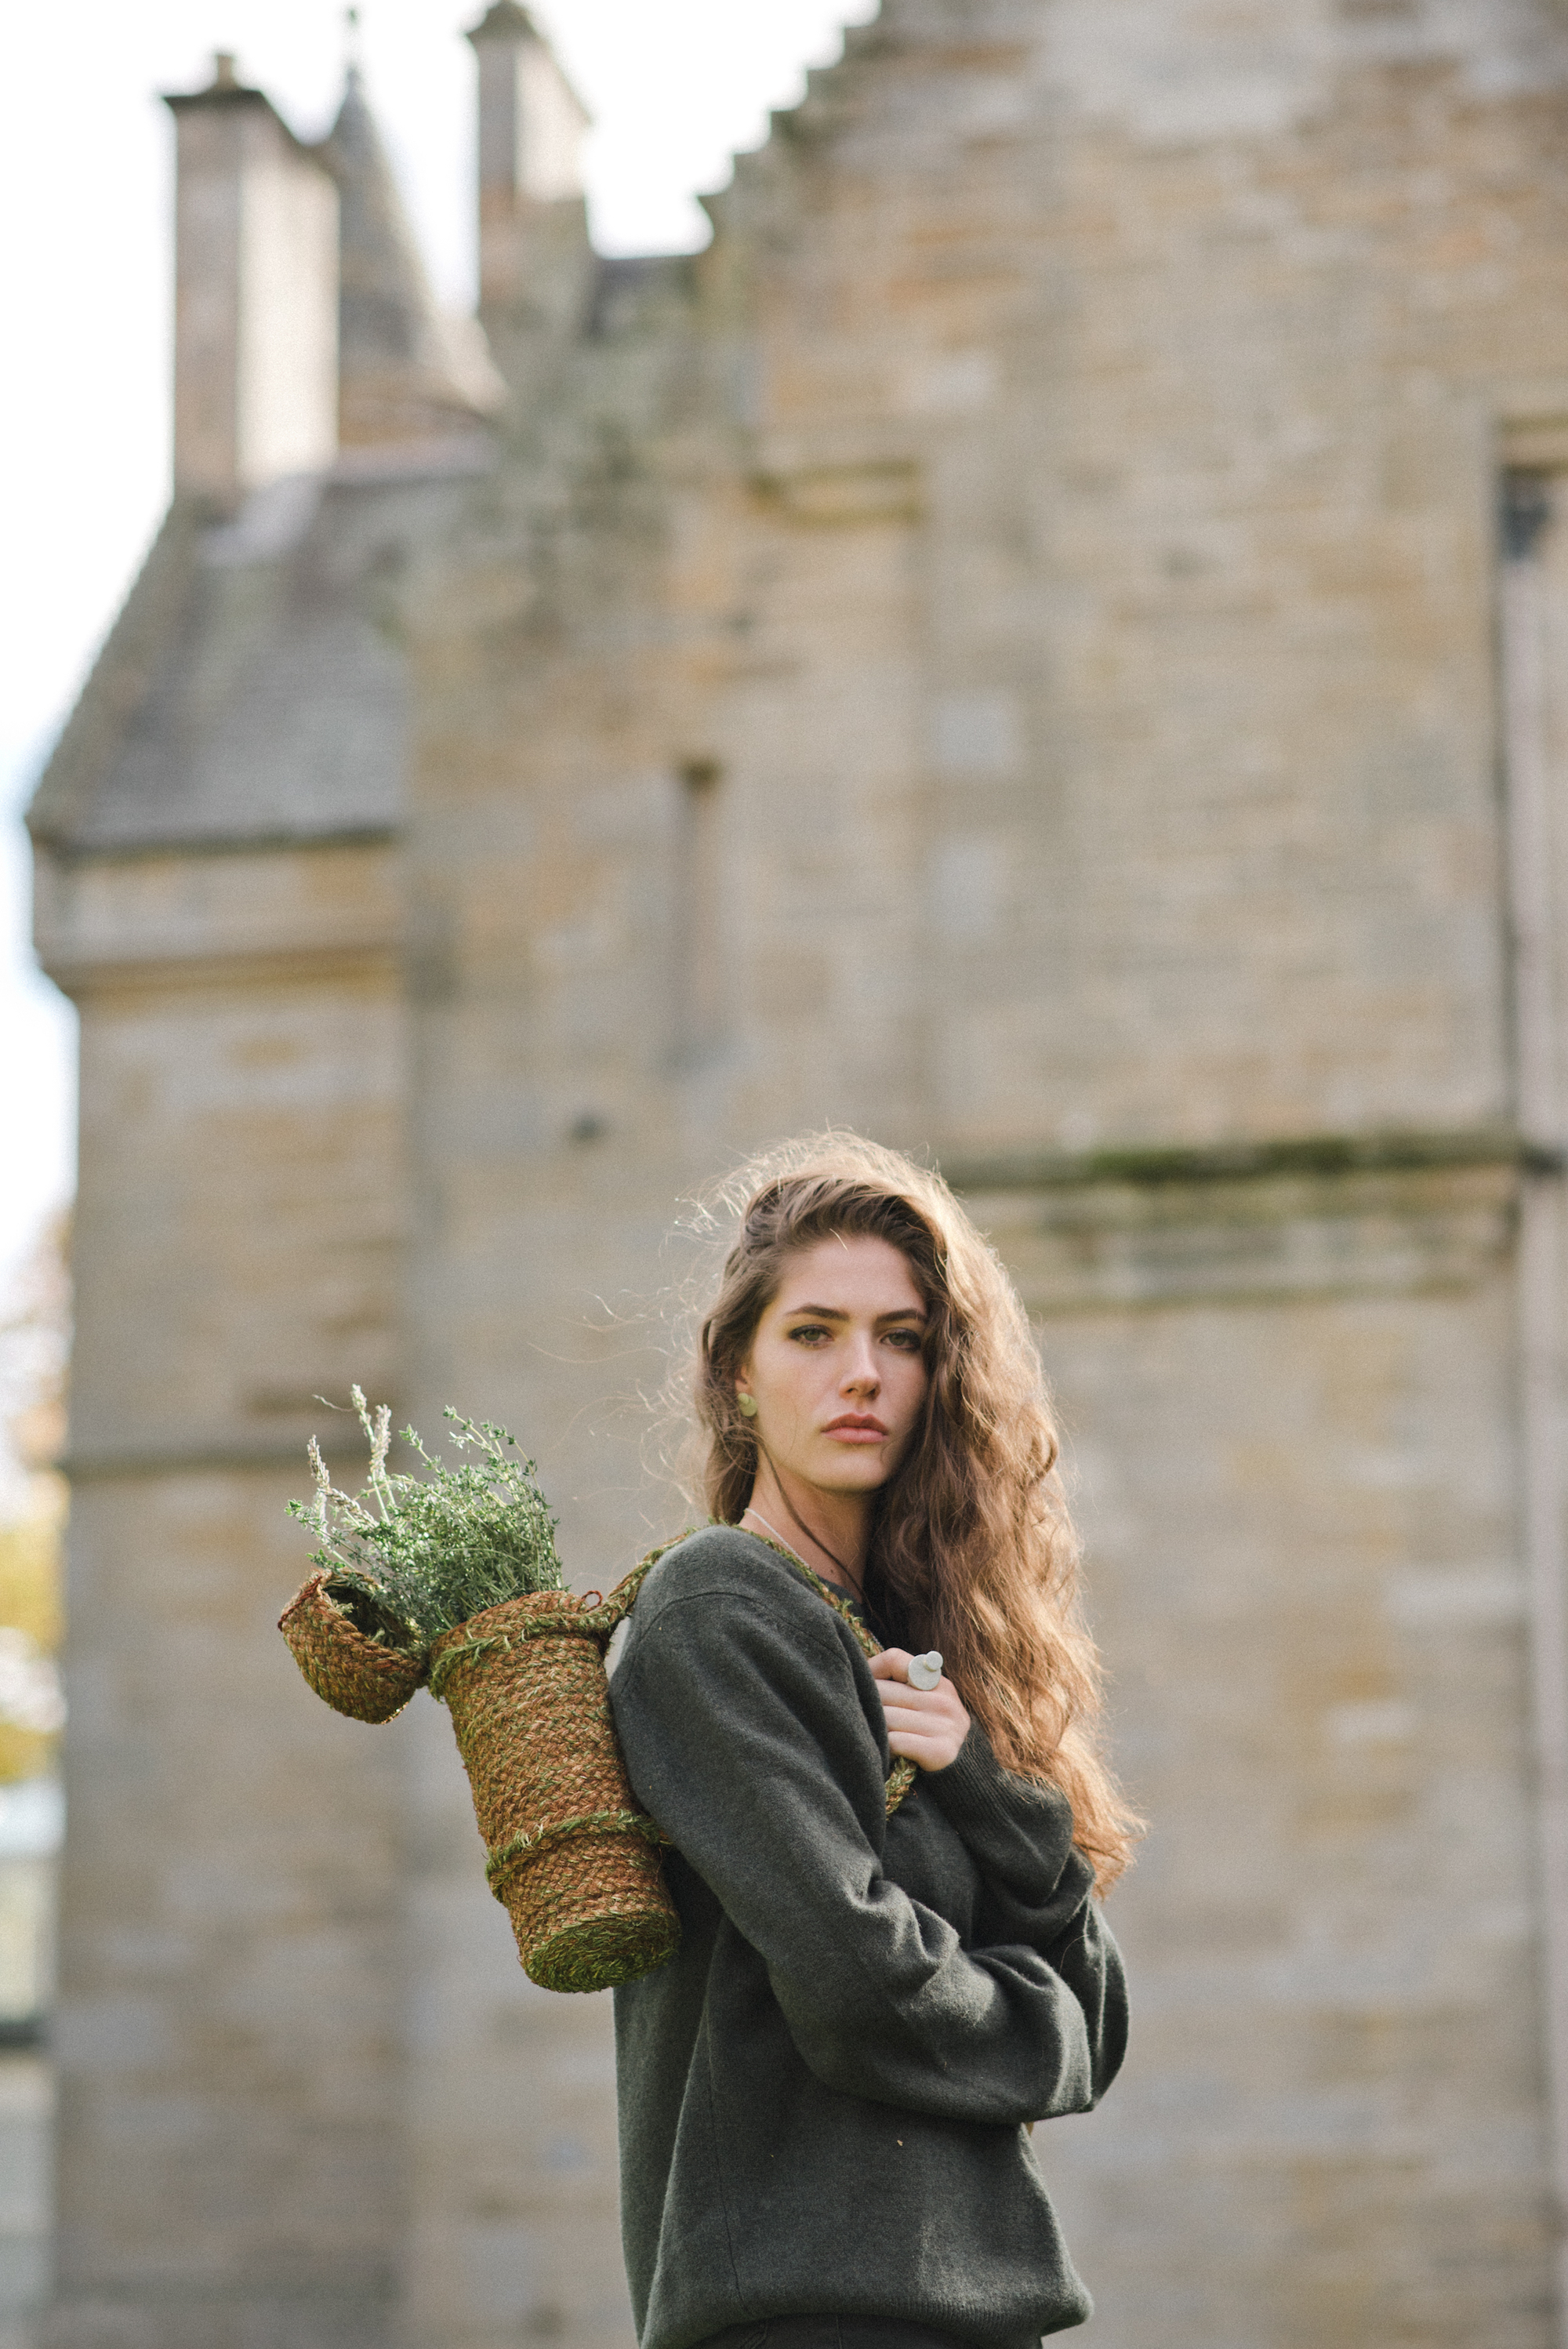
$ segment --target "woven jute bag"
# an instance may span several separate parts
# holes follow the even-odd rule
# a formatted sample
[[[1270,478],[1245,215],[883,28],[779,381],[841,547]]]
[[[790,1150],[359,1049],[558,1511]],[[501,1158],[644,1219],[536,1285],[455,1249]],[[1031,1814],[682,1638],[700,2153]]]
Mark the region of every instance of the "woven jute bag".
[[[309,1578],[279,1623],[308,1682],[335,1709],[366,1722],[391,1719],[428,1676],[431,1692],[448,1704],[470,1786],[493,1894],[509,1910],[524,1971],[545,1989],[588,1992],[633,1980],[665,1962],[680,1945],[679,1918],[664,1881],[659,1847],[667,1841],[652,1818],[636,1807],[614,1737],[603,1651],[668,1543],[644,1558],[606,1598],[552,1590],[522,1597],[484,1611],[439,1637],[427,1653],[385,1644],[407,1634],[353,1577],[322,1571]],[[851,1626],[868,1657],[880,1646],[857,1616],[793,1554],[772,1543]],[[914,1781],[914,1764],[900,1758],[888,1776],[886,1810],[892,1814]]]
[[[663,1880],[656,1824],[636,1807],[618,1750],[610,1709],[603,1649],[662,1549],[640,1563],[607,1598],[552,1590],[521,1597],[480,1613],[436,1640],[431,1651],[430,1692],[448,1704],[470,1786],[492,1891],[509,1911],[524,1970],[542,1988],[587,1992],[631,1981],[664,1963],[680,1945],[679,1918]]]
[[[307,1682],[334,1710],[370,1724],[389,1721],[405,1707],[427,1675],[428,1655],[423,1644],[409,1644],[410,1632],[377,1603],[376,1592],[350,1574],[321,1569],[308,1578],[279,1619],[279,1627]]]

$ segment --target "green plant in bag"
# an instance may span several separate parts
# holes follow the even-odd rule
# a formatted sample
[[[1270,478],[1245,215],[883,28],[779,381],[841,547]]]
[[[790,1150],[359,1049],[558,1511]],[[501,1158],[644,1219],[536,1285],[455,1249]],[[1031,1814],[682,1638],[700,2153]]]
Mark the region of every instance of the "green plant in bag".
[[[382,1403],[373,1413],[357,1385],[350,1393],[371,1449],[368,1483],[357,1498],[335,1488],[314,1436],[308,1448],[316,1490],[310,1502],[289,1501],[288,1514],[309,1526],[319,1540],[312,1562],[333,1574],[333,1595],[367,1636],[390,1646],[428,1645],[441,1633],[489,1608],[526,1594],[565,1588],[553,1536],[557,1523],[538,1484],[534,1463],[518,1451],[515,1438],[495,1423],[471,1421],[447,1405],[452,1448],[477,1455],[452,1466],[430,1454],[411,1425],[400,1433],[422,1463],[422,1473],[395,1474],[387,1465],[391,1439],[389,1407]]]

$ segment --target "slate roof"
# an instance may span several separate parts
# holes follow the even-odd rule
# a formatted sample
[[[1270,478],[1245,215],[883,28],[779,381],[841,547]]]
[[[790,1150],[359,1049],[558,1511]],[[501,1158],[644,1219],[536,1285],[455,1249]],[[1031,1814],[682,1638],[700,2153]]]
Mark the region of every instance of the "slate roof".
[[[493,461],[480,419],[503,392],[476,326],[466,352],[438,314],[357,73],[351,69],[336,125],[315,155],[332,171],[340,189],[342,457],[329,473],[279,481],[256,492],[234,520],[218,523],[196,502],[176,499],[36,789],[27,820],[34,838],[61,852],[100,853],[359,836],[388,831],[398,820],[406,759],[407,688],[392,625],[397,581],[417,542],[440,527],[467,478]],[[222,84],[171,104],[268,104],[261,91]]]
[[[36,840],[75,854],[319,840],[384,833],[398,823],[407,762],[407,688],[393,626],[397,580],[417,544],[439,529],[472,474],[491,462],[488,445],[471,440],[401,454],[358,451],[325,477],[293,477],[256,493],[234,521],[218,525],[178,502],[168,516],[39,784],[27,820]]]

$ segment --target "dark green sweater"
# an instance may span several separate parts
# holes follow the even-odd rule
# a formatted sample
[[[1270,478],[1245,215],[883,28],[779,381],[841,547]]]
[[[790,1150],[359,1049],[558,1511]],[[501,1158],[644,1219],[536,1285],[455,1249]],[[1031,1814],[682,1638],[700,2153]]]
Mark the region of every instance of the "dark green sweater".
[[[730,1527],[712,1527],[685,1540],[653,1568],[638,1598],[611,1691],[615,1722],[635,1795],[675,1842],[665,1867],[685,1936],[673,1962],[615,1992],[624,2241],[641,2349],[686,2349],[721,2329],[779,2314],[846,2313],[903,2318],[994,2349],[1018,2349],[1090,2314],[1039,2176],[1026,2123],[1092,2106],[1119,2067],[1127,2029],[1123,1978],[1062,1797],[1003,1772],[977,1727],[947,1770],[923,1774],[891,1821],[884,1815],[889,1755],[879,1694],[851,1626],[769,1545]]]

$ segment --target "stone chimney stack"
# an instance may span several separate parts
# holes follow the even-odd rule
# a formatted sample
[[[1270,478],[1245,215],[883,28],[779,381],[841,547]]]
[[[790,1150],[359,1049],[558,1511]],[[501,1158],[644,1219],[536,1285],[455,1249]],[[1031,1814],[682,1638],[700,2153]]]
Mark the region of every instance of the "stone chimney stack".
[[[338,197],[332,175],[320,158],[295,139],[262,92],[240,84],[232,55],[218,54],[212,84],[200,93],[168,95],[177,130],[174,473],[177,493],[195,494],[231,511],[253,490],[286,474],[317,470],[333,461],[337,443]]]
[[[527,11],[514,0],[494,0],[481,22],[469,32],[479,66],[479,199],[480,312],[513,312],[530,293],[531,264],[543,236],[547,243],[563,226],[584,239],[581,146],[590,118]]]

